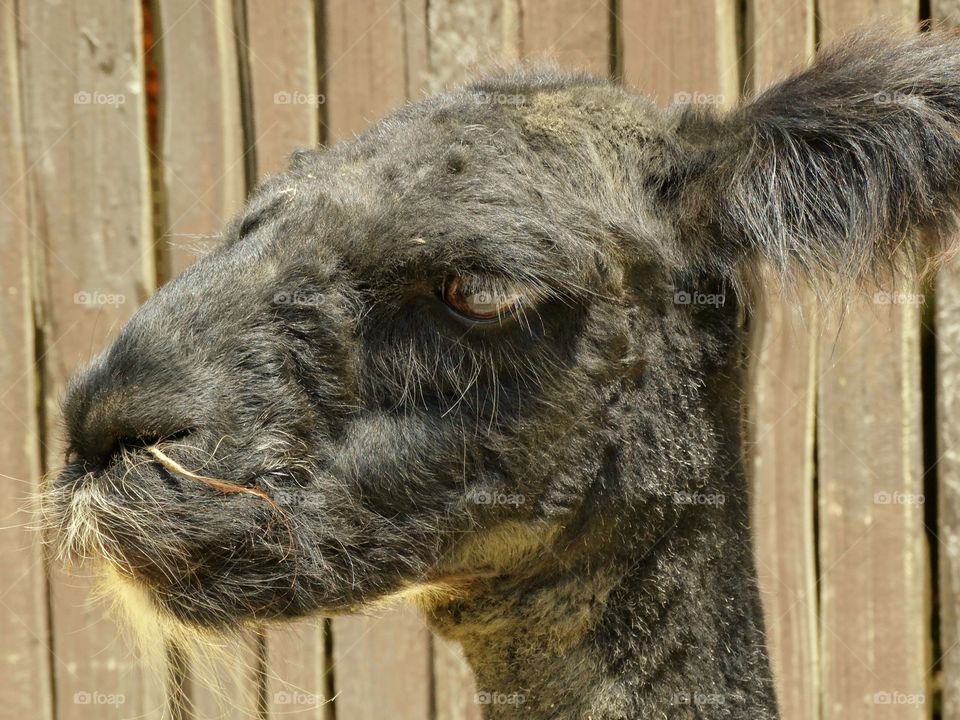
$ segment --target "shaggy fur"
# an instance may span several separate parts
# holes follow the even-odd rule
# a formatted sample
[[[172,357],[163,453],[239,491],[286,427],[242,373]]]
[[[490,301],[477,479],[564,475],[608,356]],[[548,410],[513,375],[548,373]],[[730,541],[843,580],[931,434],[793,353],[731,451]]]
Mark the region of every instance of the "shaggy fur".
[[[751,550],[741,439],[743,292],[759,264],[848,285],[936,253],[916,239],[924,228],[934,244],[953,228],[960,166],[960,40],[930,32],[917,38],[867,37],[846,42],[803,73],[726,116],[684,107],[661,112],[648,100],[599,79],[548,72],[505,75],[404,107],[350,143],[296,154],[288,171],[264,182],[219,248],[161,289],[71,386],[63,407],[71,450],[66,468],[47,490],[45,506],[54,544],[66,555],[100,558],[147,602],[166,626],[216,631],[311,614],[349,613],[399,595],[415,599],[438,632],[461,642],[476,672],[487,718],[776,718]],[[496,322],[470,322],[445,305],[439,288],[456,276],[492,293],[520,292],[521,310]]]

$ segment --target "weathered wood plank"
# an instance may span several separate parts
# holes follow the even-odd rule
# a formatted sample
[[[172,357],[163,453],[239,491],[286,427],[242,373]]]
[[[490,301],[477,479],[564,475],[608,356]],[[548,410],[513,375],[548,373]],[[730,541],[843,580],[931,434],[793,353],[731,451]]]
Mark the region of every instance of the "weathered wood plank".
[[[855,301],[841,320],[827,321],[821,344],[818,431],[819,466],[822,710],[824,719],[893,718],[928,718],[932,711],[925,701],[930,657],[927,582],[927,553],[921,499],[923,494],[919,364],[919,309],[916,301],[883,305],[884,295]],[[918,3],[899,0],[821,0],[817,9],[824,43],[859,24],[887,15],[913,24],[919,13]],[[882,288],[888,293],[916,293],[910,288]],[[917,295],[908,294],[900,300],[916,300]]]
[[[242,115],[232,0],[159,0],[158,36],[161,80],[160,126],[162,130],[160,153],[165,202],[162,275],[170,278],[190,264],[215,242],[215,237],[228,219],[242,207],[246,194]]]
[[[802,289],[783,295],[771,285],[751,318],[750,382],[748,468],[751,475],[754,545],[770,655],[782,720],[816,720],[819,716],[819,688],[815,518],[815,376],[817,364],[816,305],[810,293]],[[810,61],[815,50],[814,1],[756,0],[748,6],[745,43],[754,94]]]
[[[507,65],[518,58],[521,53],[519,0],[477,0],[468,4],[457,0],[431,0],[428,5],[430,88],[435,90],[445,88],[492,67]]]
[[[624,78],[663,104],[675,101],[690,101],[721,104],[735,102],[739,91],[739,71],[737,59],[736,0],[675,0],[671,2],[645,2],[641,0],[622,0],[621,23]]]
[[[336,684],[335,708],[337,720],[380,720],[386,716],[394,720],[427,720],[431,713],[431,642],[422,620],[411,607],[379,616],[338,618],[334,622],[333,649],[333,668]]]
[[[30,209],[43,367],[43,401],[47,435],[46,462],[53,469],[61,464],[63,443],[59,436],[58,401],[68,376],[89,357],[153,289],[154,278],[141,48],[142,26],[139,4],[88,0],[69,4],[38,2],[20,4],[20,34],[27,158],[31,191]],[[54,713],[61,720],[102,717],[108,712],[120,712],[129,717],[160,717],[165,703],[163,681],[142,667],[103,605],[91,601],[83,577],[68,577],[57,568],[50,580],[55,684]]]
[[[0,265],[0,346],[6,349],[0,368],[0,589],[0,631],[5,651],[0,659],[0,720],[19,720],[30,717],[46,720],[52,717],[48,625],[46,611],[46,580],[37,536],[29,529],[36,524],[32,515],[30,496],[36,489],[41,472],[39,421],[36,404],[38,385],[34,364],[35,345],[31,303],[30,252],[32,239],[28,225],[27,190],[17,53],[18,25],[11,5],[0,5],[0,97],[7,99],[0,109],[0,255],[4,260]]]
[[[358,0],[348,3],[326,3],[325,27],[326,31],[324,71],[328,102],[328,130],[331,141],[351,137],[390,110],[402,105],[407,99],[407,50],[404,32],[405,24],[411,21],[404,4],[395,0]]]
[[[256,170],[259,177],[285,169],[290,152],[300,148],[317,146],[320,138],[321,114],[325,98],[319,88],[316,36],[317,9],[313,0],[296,0],[279,4],[265,0],[248,0],[246,8],[248,32],[247,61],[250,71],[250,88],[255,144]],[[324,623],[320,621],[302,621],[283,628],[268,630],[266,634],[266,701],[270,714],[275,717],[294,716],[321,720],[327,716],[326,679],[328,661],[325,655]]]
[[[161,255],[161,281],[178,274],[217,242],[217,235],[232,216],[242,208],[247,191],[239,66],[237,28],[233,0],[159,0],[156,27],[160,79],[159,156],[163,189]],[[186,699],[195,716],[205,718],[247,718],[256,715],[261,696],[259,642],[251,636],[238,644],[235,655],[228,661],[188,665],[185,686]]]
[[[248,40],[247,55],[251,79],[251,101],[254,120],[255,147],[257,171],[260,176],[284,169],[290,152],[300,147],[315,147],[319,142],[320,110],[325,98],[319,88],[315,30],[316,26],[316,9],[313,0],[295,0],[279,3],[262,0],[247,0]]]
[[[960,720],[960,319],[960,262],[954,261],[940,272],[936,282],[935,326],[937,367],[937,405],[938,501],[936,534],[939,552],[940,661],[942,697],[941,720]],[[960,0],[932,0],[931,16],[951,28],[960,27]]]
[[[294,716],[300,719],[326,720],[332,716],[332,707],[327,696],[327,685],[330,662],[326,656],[324,624],[322,620],[296,622],[283,629],[271,629],[267,638],[267,698],[270,716],[280,718]]]
[[[426,61],[425,3],[421,0],[360,0],[348,3],[325,3],[326,38],[322,80],[325,86],[328,140],[333,141],[352,137],[387,112],[405,102],[411,93],[420,93]],[[333,679],[337,720],[359,720],[384,717],[428,720],[432,703],[430,679],[430,635],[420,619],[408,611],[403,613],[391,612],[380,618],[354,617],[333,619]]]
[[[599,75],[607,76],[610,65],[610,13],[606,0],[521,0],[521,51],[526,58],[556,60],[566,67],[583,68]]]

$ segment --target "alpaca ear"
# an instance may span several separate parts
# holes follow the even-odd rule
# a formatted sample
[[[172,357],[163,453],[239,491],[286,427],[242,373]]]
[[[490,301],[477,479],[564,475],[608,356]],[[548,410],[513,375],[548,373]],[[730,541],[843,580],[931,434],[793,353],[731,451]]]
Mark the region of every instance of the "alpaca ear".
[[[692,265],[736,276],[760,260],[788,276],[797,270],[811,280],[871,282],[890,272],[919,272],[934,266],[955,225],[960,186],[960,37],[932,31],[914,36],[866,35],[851,38],[820,57],[811,68],[774,87],[724,118],[687,111],[679,118],[680,170],[669,184],[674,202],[678,203],[681,242]]]

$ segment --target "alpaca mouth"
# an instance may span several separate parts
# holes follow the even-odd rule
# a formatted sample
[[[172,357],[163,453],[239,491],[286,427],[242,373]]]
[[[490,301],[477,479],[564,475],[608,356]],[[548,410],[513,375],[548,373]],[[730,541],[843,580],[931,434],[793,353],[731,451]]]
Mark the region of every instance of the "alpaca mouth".
[[[188,483],[205,483],[216,492],[207,492],[207,510],[218,495],[228,496],[230,490],[239,494],[266,495],[260,491],[208,478],[188,470],[157,445],[122,449],[107,466],[92,467],[83,461],[70,462],[45,492],[42,503],[46,543],[58,560],[68,565],[109,565],[124,575],[131,575],[152,585],[176,584],[194,571],[197,560],[185,561],[191,554],[184,541],[182,527],[189,527],[191,513],[184,501]]]

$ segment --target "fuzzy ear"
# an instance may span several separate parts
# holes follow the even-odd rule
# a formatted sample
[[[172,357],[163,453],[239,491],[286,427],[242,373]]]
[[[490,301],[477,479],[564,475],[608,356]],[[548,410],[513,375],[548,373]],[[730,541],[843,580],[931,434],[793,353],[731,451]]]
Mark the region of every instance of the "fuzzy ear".
[[[679,202],[681,238],[693,264],[735,276],[758,260],[765,261],[787,275],[796,269],[813,280],[865,282],[891,272],[927,270],[945,248],[955,226],[960,187],[960,36],[939,32],[910,35],[895,33],[858,35],[821,54],[814,65],[722,118],[686,110],[679,121],[681,172],[673,181],[673,199]]]

